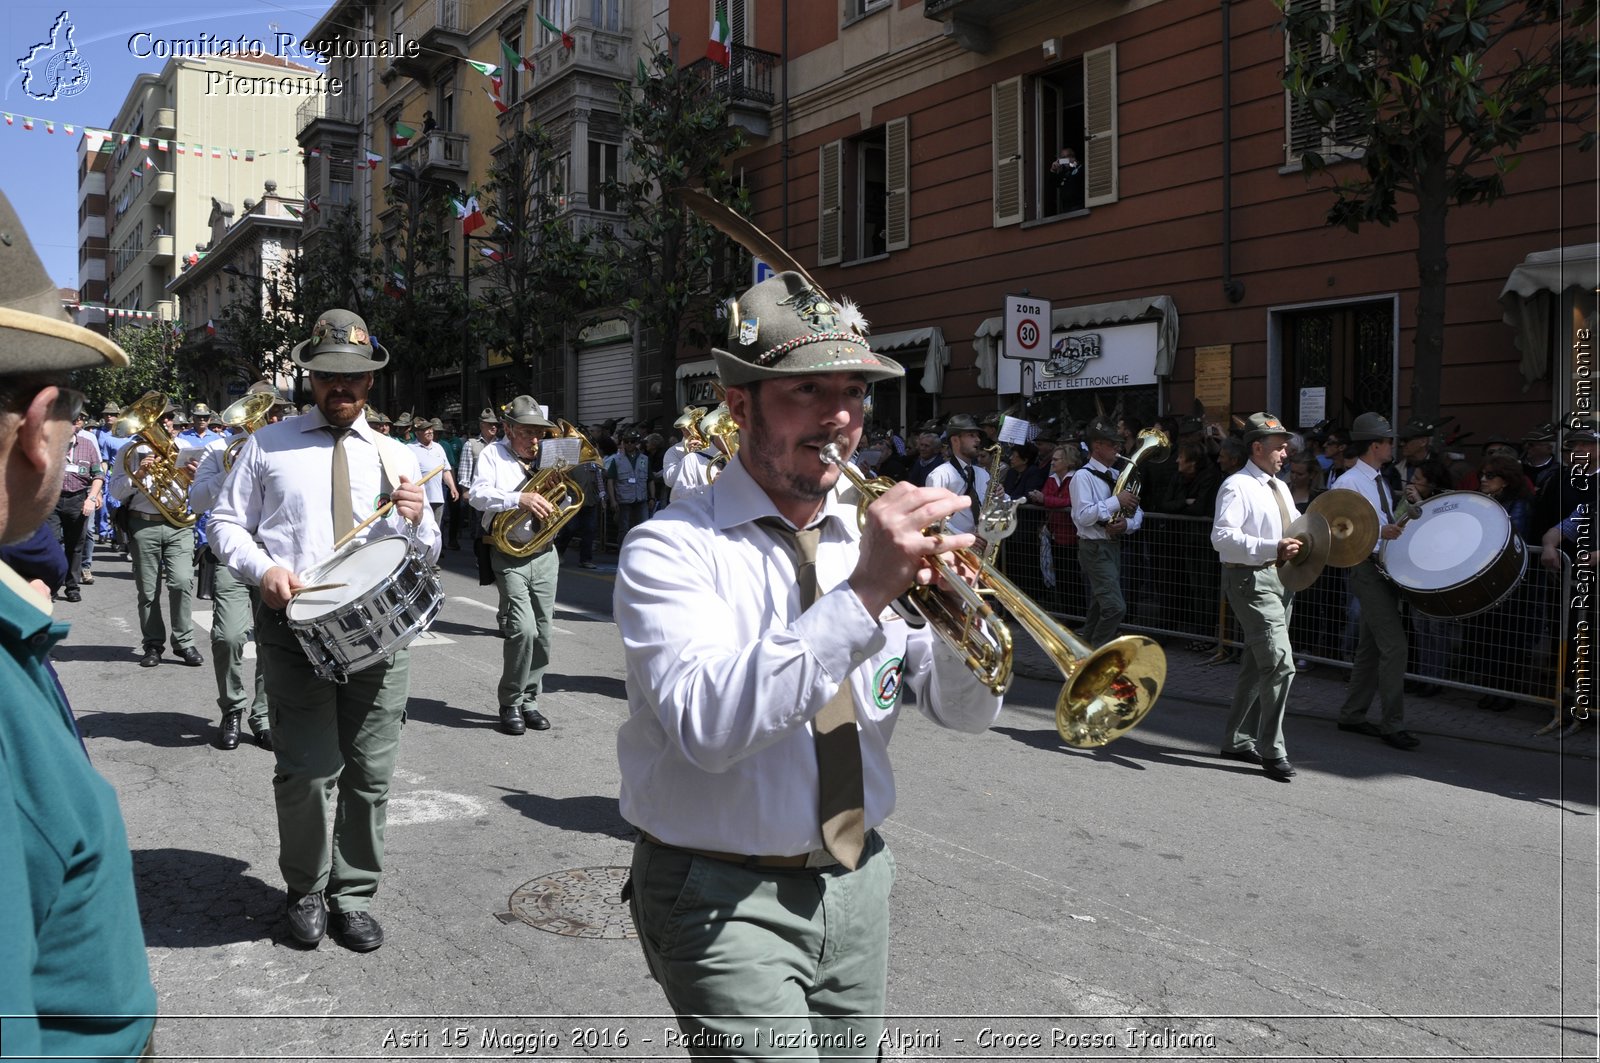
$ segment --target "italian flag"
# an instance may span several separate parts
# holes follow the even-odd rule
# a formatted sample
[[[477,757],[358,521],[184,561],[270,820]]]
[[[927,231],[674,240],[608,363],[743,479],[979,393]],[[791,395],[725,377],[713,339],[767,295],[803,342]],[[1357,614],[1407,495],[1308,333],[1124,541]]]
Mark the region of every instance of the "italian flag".
[[[379,162],[383,161],[383,156],[370,152],[365,152],[365,166],[370,169],[375,170]]]
[[[561,29],[541,14],[536,14],[537,19],[541,26],[552,34],[559,36],[564,48],[569,51],[575,48],[574,38],[567,32]]]
[[[213,319],[208,319],[205,327],[206,335],[211,336],[216,335],[216,328]]]
[[[155,165],[148,155],[146,155],[143,160],[143,168],[147,170],[154,169]]]
[[[498,263],[503,262],[504,258],[503,254],[497,249],[490,247],[480,247],[480,253],[493,262]]]
[[[508,108],[499,95],[499,79],[495,79],[495,85],[494,89],[487,88],[483,89],[488,96],[498,112],[502,114],[507,112]]]
[[[464,233],[471,233],[487,224],[487,219],[481,210],[476,195],[470,195],[465,202],[456,201],[458,217],[462,222]]]
[[[502,39],[501,44],[506,66],[509,69],[514,69],[520,66],[531,74],[536,71],[532,60],[522,57],[506,42]]]
[[[397,123],[391,136],[391,144],[395,147],[405,147],[416,135],[416,130],[408,125],[401,123]]]
[[[285,204],[284,208],[289,215],[298,220],[303,220],[304,216],[303,212],[291,205]]]
[[[468,65],[483,75],[491,78],[497,76],[499,72],[499,68],[493,64],[483,63],[471,60],[467,60]]]
[[[731,30],[725,5],[717,4],[713,13],[710,39],[706,55],[708,59],[726,68],[731,66]]]

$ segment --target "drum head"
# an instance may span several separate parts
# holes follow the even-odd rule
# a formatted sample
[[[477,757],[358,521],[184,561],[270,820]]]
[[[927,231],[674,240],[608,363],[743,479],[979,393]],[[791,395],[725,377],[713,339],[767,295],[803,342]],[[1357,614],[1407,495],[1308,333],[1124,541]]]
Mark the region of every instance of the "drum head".
[[[1422,502],[1419,514],[1408,523],[1400,538],[1387,543],[1384,549],[1384,566],[1390,577],[1402,587],[1425,592],[1452,587],[1484,570],[1503,550],[1512,532],[1509,516],[1495,499],[1473,492],[1444,492]]]
[[[297,595],[287,607],[286,616],[292,622],[308,621],[335,611],[387,581],[403,563],[409,551],[408,541],[404,537],[390,536],[346,548],[301,578],[304,584],[340,583],[344,586]]]

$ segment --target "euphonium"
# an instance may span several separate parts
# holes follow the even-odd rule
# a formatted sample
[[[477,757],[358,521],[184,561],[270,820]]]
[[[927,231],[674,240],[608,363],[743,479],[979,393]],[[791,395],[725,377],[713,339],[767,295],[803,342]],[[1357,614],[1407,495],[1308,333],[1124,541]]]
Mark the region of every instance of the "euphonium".
[[[191,527],[199,517],[188,508],[188,496],[191,480],[188,470],[177,465],[179,448],[160,422],[167,405],[166,394],[151,390],[124,409],[113,425],[113,435],[124,438],[133,437],[145,446],[155,460],[148,476],[141,475],[138,469],[143,460],[137,445],[123,447],[121,457],[123,473],[152,503],[167,522],[179,527]]]
[[[553,542],[560,529],[580,511],[586,501],[586,493],[568,473],[572,466],[564,463],[535,470],[519,488],[518,493],[534,492],[542,495],[555,505],[557,512],[535,529],[533,514],[519,507],[497,513],[492,519],[487,537],[489,544],[510,556],[520,559],[530,557]],[[597,450],[572,424],[558,419],[558,431],[547,439],[575,438],[580,441],[580,464],[600,461]]]
[[[1133,454],[1127,457],[1113,488],[1113,496],[1128,490],[1137,495],[1141,493],[1142,481],[1141,464],[1150,461],[1163,462],[1170,451],[1170,439],[1164,431],[1158,428],[1148,428],[1138,434],[1138,444]],[[1123,506],[1123,517],[1132,517],[1137,507],[1130,508]]]
[[[1007,690],[1012,677],[1012,644],[1010,634],[991,602],[1006,610],[1050,656],[1067,680],[1056,704],[1056,726],[1063,741],[1076,748],[1101,747],[1135,727],[1154,706],[1167,674],[1164,653],[1155,641],[1141,636],[1123,636],[1095,649],[1053,619],[973,549],[954,551],[957,564],[978,574],[974,586],[940,556],[927,559],[954,594],[953,598],[935,585],[914,587],[908,594],[911,603],[944,642],[962,657],[979,681],[997,695]],[[868,480],[848,464],[841,445],[832,442],[821,449],[823,462],[838,465],[857,490],[858,520],[865,522],[867,507],[894,484],[884,476]]]
[[[739,445],[739,429],[725,402],[715,408],[699,422],[698,431],[704,438],[719,445],[719,452],[711,458],[715,464],[725,464],[737,453]]]
[[[682,433],[684,447],[687,452],[694,453],[704,449],[710,442],[700,431],[699,424],[708,412],[702,407],[689,405],[684,407],[683,413],[674,423],[674,427]]]
[[[259,392],[244,397],[226,407],[220,416],[225,425],[240,430],[240,434],[228,442],[224,451],[223,464],[225,470],[230,470],[236,459],[239,450],[250,435],[265,424],[276,399],[274,395],[264,392]]]

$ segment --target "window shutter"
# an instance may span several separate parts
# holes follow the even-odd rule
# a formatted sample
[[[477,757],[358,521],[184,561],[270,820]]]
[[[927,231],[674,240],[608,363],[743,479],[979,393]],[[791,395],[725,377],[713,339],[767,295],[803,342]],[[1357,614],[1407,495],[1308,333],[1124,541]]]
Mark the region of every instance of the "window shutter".
[[[837,140],[821,146],[819,161],[819,196],[818,265],[836,264],[842,260],[842,204],[843,192],[842,141]]]
[[[1325,128],[1319,121],[1309,101],[1298,97],[1285,88],[1286,162],[1290,165],[1300,165],[1303,154],[1312,153],[1323,155],[1354,155],[1361,151],[1362,118],[1354,108],[1344,108],[1335,113],[1333,124]],[[1322,32],[1314,44],[1308,39],[1292,40],[1285,34],[1285,64],[1298,60],[1328,58],[1334,54],[1334,46],[1328,34]],[[1336,31],[1340,26],[1348,24],[1348,19],[1341,20],[1337,8],[1326,0],[1291,0],[1292,7],[1319,6],[1329,15],[1329,28]]]
[[[1092,207],[1113,203],[1118,199],[1118,185],[1116,47],[1114,43],[1086,53],[1083,59],[1085,111],[1085,206]]]
[[[1019,76],[992,86],[993,148],[993,225],[997,227],[1019,224],[1023,218],[1022,168],[1023,164],[1022,81]]]
[[[893,251],[909,247],[909,181],[910,173],[909,150],[909,118],[898,118],[885,123],[886,155],[886,250]]]

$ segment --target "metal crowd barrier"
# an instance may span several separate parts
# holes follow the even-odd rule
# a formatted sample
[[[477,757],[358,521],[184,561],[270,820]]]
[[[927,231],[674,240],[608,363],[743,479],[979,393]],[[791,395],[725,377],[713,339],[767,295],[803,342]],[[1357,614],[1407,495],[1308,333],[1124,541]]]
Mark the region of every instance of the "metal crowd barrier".
[[[1561,576],[1540,566],[1537,548],[1530,548],[1526,575],[1509,597],[1491,611],[1464,619],[1435,619],[1402,605],[1409,646],[1408,679],[1547,705],[1558,703],[1567,617]],[[1133,631],[1185,640],[1195,649],[1209,648],[1221,654],[1243,646],[1241,631],[1229,611],[1220,584],[1220,564],[1209,539],[1210,519],[1146,513],[1141,530],[1123,539],[1122,584],[1129,611],[1123,626]],[[1048,567],[1042,560],[1040,533],[1046,511],[1027,504],[1019,510],[1019,528],[1002,546],[999,566],[1020,589],[1071,626],[1085,617],[1088,594],[1072,547],[1053,549]],[[1360,603],[1349,593],[1347,570],[1329,567],[1311,587],[1295,596],[1289,634],[1297,657],[1347,669],[1355,653]]]

